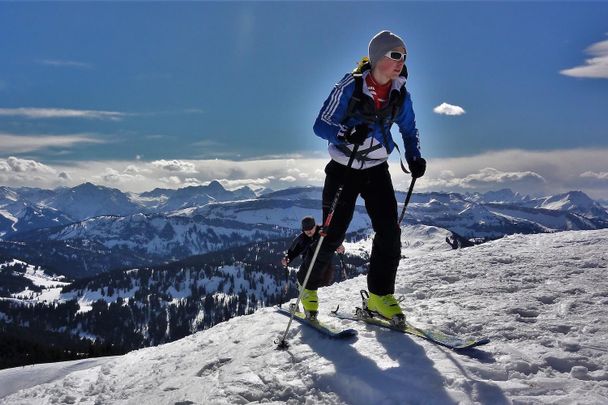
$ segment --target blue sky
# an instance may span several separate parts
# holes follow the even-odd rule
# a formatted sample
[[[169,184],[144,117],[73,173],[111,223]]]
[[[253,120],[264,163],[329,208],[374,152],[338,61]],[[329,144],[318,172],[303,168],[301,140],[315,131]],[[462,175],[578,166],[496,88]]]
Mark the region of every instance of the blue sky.
[[[403,36],[408,48],[409,89],[413,97],[423,154],[430,161],[427,188],[478,188],[474,177],[490,167],[505,175],[484,177],[484,188],[508,186],[528,192],[541,184],[548,189],[582,188],[597,196],[608,183],[607,164],[588,164],[595,154],[608,150],[608,45],[608,3],[496,2],[319,3],[315,2],[161,3],[63,3],[0,3],[0,148],[0,183],[15,185],[38,184],[33,177],[50,178],[48,185],[89,180],[130,188],[137,179],[163,178],[168,186],[203,183],[218,175],[228,185],[253,184],[278,186],[305,183],[320,184],[326,144],[312,133],[312,123],[330,89],[366,52],[369,38],[384,28]],[[561,183],[549,178],[555,164],[579,170],[572,182]],[[461,107],[466,113],[454,117],[433,112],[442,102]],[[218,159],[229,162],[222,171],[214,172],[207,161]],[[86,165],[108,174],[105,178],[87,178]],[[281,172],[285,165],[263,169],[290,157],[291,174]],[[538,167],[529,162],[549,157],[555,159]],[[596,56],[595,66],[585,61]]]

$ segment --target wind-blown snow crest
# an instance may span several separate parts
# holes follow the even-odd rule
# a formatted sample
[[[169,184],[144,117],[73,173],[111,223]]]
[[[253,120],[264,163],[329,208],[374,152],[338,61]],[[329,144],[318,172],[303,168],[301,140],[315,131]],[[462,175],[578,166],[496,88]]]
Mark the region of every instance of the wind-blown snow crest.
[[[488,336],[492,340],[489,345],[464,353],[456,353],[416,338],[362,324],[330,318],[328,312],[339,304],[345,311],[359,304],[359,289],[367,287],[363,276],[319,290],[322,320],[338,327],[352,327],[358,330],[358,337],[345,341],[331,340],[304,326],[294,323],[287,337],[291,345],[287,351],[276,350],[273,342],[285,329],[288,319],[267,307],[249,316],[239,317],[173,343],[136,351],[65,374],[53,381],[33,386],[1,399],[3,404],[94,403],[132,404],[287,403],[358,404],[449,403],[573,403],[594,404],[608,402],[608,283],[606,275],[608,262],[608,230],[529,235],[515,235],[474,247],[440,252],[402,260],[397,277],[396,293],[405,297],[403,305],[410,321],[421,326],[430,326],[461,335]],[[40,366],[0,371],[0,385],[19,377],[34,384]]]

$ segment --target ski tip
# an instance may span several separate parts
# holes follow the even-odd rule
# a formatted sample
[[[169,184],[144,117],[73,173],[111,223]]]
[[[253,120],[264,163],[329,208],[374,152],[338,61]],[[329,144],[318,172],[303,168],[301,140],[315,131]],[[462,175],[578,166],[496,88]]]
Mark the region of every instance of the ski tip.
[[[481,338],[471,343],[461,347],[454,347],[454,350],[461,351],[465,351],[469,349],[473,349],[486,344],[490,343],[490,339],[488,338]]]
[[[478,340],[476,346],[486,345],[487,344],[491,342],[492,341],[488,338],[483,338]]]

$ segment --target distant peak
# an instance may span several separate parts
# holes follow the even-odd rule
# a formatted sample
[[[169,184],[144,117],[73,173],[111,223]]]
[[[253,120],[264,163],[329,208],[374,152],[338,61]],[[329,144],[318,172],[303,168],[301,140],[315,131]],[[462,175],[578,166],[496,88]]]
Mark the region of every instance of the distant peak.
[[[582,191],[578,190],[573,190],[575,191],[570,191],[567,193],[566,194],[573,197],[582,198],[591,199],[587,194]]]
[[[94,184],[90,182],[86,182],[72,188],[73,191],[85,191],[89,192],[94,191],[103,191],[120,192],[120,190],[104,186]]]
[[[553,196],[552,199],[567,199],[573,201],[580,201],[591,202],[593,201],[587,194],[582,191],[578,190],[573,190],[565,193]]]
[[[225,191],[225,189],[218,180],[214,180],[210,182],[211,183],[207,186],[210,190],[217,191]]]
[[[86,182],[72,188],[75,190],[88,189],[96,189],[103,188],[90,182]]]

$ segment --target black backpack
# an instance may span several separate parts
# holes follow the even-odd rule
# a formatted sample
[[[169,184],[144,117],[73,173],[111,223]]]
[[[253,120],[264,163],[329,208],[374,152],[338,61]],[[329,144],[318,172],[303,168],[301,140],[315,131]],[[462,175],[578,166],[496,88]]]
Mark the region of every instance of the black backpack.
[[[377,123],[381,125],[384,138],[384,143],[388,153],[388,137],[386,131],[388,125],[389,129],[403,106],[407,92],[404,85],[397,94],[393,89],[389,95],[389,101],[386,106],[379,110],[376,109],[374,101],[363,93],[363,73],[368,70],[371,70],[371,64],[368,57],[363,57],[357,65],[352,74],[355,80],[355,89],[352,95],[347,108],[347,112],[341,124],[348,125],[347,121],[351,118],[355,117],[370,125]],[[401,152],[396,142],[392,141],[399,153],[401,170],[407,173],[411,173],[406,169],[401,156]],[[408,78],[408,72],[405,63],[399,75]]]
[[[354,70],[353,69],[352,75],[355,80],[355,89],[347,107],[347,112],[342,123],[345,124],[347,120],[353,117],[361,119],[362,121],[371,125],[376,123],[383,124],[392,124],[404,103],[406,92],[405,87],[402,87],[399,92],[392,91],[389,95],[389,102],[381,110],[376,110],[373,100],[363,94],[363,73],[368,70],[371,70],[371,65],[367,57],[363,57]],[[404,65],[400,75],[407,79],[408,75],[407,68],[404,63]]]

